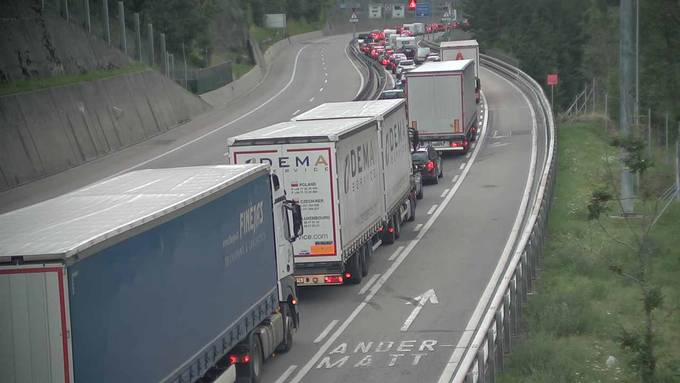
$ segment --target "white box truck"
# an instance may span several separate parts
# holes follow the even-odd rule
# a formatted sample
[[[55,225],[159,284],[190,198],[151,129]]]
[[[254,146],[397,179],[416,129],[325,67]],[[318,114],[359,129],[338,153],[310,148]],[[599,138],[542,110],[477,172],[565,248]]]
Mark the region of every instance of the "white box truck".
[[[297,116],[292,120],[297,121],[325,120],[369,117],[377,121],[380,134],[380,141],[382,157],[382,183],[384,210],[386,214],[384,220],[387,224],[384,239],[386,243],[392,243],[399,232],[403,222],[414,219],[415,215],[416,197],[412,194],[411,175],[412,163],[410,153],[410,145],[406,112],[406,103],[404,99],[392,99],[390,100],[379,100],[325,103]]]
[[[425,34],[425,24],[423,23],[417,22],[419,23],[415,23],[411,24],[411,28],[410,30],[416,35],[420,35]]]
[[[480,58],[479,43],[475,40],[460,40],[458,41],[444,41],[440,43],[440,53],[441,61],[460,60],[474,60],[474,71],[476,79],[476,86],[475,90],[476,102],[479,103],[480,97],[481,83],[479,79]]]
[[[298,202],[302,209],[304,233],[293,246],[295,259],[295,273],[298,286],[343,284],[346,280],[357,284],[368,272],[368,258],[386,236],[393,241],[397,234],[385,210],[385,194],[383,188],[383,162],[380,126],[375,118],[339,118],[334,119],[284,122],[228,139],[228,155],[230,162],[239,164],[257,162],[270,164],[274,174],[278,175],[288,193],[288,197]],[[389,235],[383,235],[387,226],[393,227]],[[407,149],[404,154],[410,157]]]
[[[467,153],[470,143],[475,137],[477,130],[477,108],[474,95],[475,86],[474,65],[473,60],[457,60],[455,61],[428,62],[417,68],[406,73],[407,83],[406,87],[408,111],[408,118],[410,122],[410,127],[417,131],[419,141],[431,143],[437,150]]]

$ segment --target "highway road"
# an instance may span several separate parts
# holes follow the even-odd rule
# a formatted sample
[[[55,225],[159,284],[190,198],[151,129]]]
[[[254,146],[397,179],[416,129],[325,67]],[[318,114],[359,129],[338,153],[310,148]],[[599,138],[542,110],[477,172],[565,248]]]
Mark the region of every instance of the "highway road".
[[[227,137],[290,119],[294,115],[325,102],[352,100],[360,88],[362,80],[356,67],[350,62],[345,49],[352,35],[336,35],[313,40],[296,42],[276,57],[266,78],[256,90],[224,107],[218,108],[166,133],[103,158],[35,182],[4,192],[0,194],[0,213],[16,209],[65,193],[107,177],[134,169],[216,164],[225,164],[224,155]]]
[[[532,107],[522,91],[509,81],[486,69],[481,72],[485,105],[480,114],[486,116],[481,134],[473,150],[466,156],[448,156],[444,162],[444,178],[436,185],[426,185],[424,199],[418,202],[416,221],[403,226],[401,237],[394,245],[380,247],[373,255],[369,274],[360,285],[304,288],[300,294],[302,327],[296,334],[294,347],[289,353],[277,355],[265,364],[263,383],[320,382],[447,382],[458,353],[465,347],[471,333],[470,325],[481,312],[478,302],[503,254],[510,252],[528,198],[532,191],[534,175],[541,171],[533,166],[544,154],[544,130],[536,124]],[[1,194],[0,212],[8,211],[58,195],[112,175],[139,168],[169,167],[225,163],[224,154],[227,137],[282,121],[324,102],[352,100],[363,81],[345,53],[348,34],[294,44],[277,58],[265,82],[251,94],[223,108],[217,109],[167,133],[99,160]]]
[[[431,382],[446,381],[456,363],[449,363],[455,351],[464,348],[472,332],[468,323],[473,316],[481,314],[478,303],[502,254],[509,251],[522,219],[521,214],[534,183],[529,181],[538,170],[530,164],[542,156],[545,136],[534,122],[532,107],[517,86],[484,68],[481,75],[487,106],[487,123],[473,151],[467,156],[447,157],[444,162],[445,177],[439,184],[425,186],[425,198],[418,203],[417,220],[402,227],[402,236],[394,245],[380,247],[371,259],[371,271],[362,284],[354,286],[305,288],[301,292],[302,328],[296,335],[294,348],[288,353],[275,356],[266,366],[263,382],[316,382]]]

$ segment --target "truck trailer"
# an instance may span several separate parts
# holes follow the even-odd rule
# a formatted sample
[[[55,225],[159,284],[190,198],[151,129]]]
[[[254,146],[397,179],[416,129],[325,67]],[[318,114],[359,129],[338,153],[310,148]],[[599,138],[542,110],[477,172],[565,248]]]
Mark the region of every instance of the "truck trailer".
[[[370,254],[382,243],[384,231],[392,230],[385,240],[392,242],[398,233],[395,228],[402,220],[396,216],[401,210],[386,210],[386,201],[390,204],[399,198],[393,195],[398,189],[384,189],[383,159],[387,156],[404,156],[410,161],[407,130],[401,125],[391,132],[388,143],[394,151],[384,152],[381,127],[376,118],[363,117],[283,122],[228,139],[228,158],[233,163],[260,162],[270,164],[285,186],[289,196],[300,203],[305,234],[294,244],[295,260],[295,273],[298,286],[315,285],[337,285],[345,282],[358,283],[368,272]],[[410,169],[406,167],[405,172],[408,180]],[[403,159],[394,160],[402,163]]]
[[[114,177],[35,205],[0,215],[0,382],[135,382],[258,381],[264,360],[276,350],[289,350],[298,320],[291,243],[301,232],[300,206],[285,199],[283,187],[264,164],[139,170]]]
[[[472,60],[457,60],[455,61],[428,62],[417,68],[406,73],[407,81],[406,89],[407,97],[409,127],[417,131],[419,141],[430,143],[439,151],[453,151],[465,153],[469,150],[470,142],[474,140],[477,132],[477,107],[475,101],[475,87],[474,64]]]
[[[382,241],[388,244],[393,243],[400,231],[401,224],[415,219],[416,197],[411,184],[411,172],[412,166],[406,109],[406,103],[404,99],[393,99],[389,100],[378,100],[326,103],[318,106],[293,118],[293,121],[302,121],[325,120],[368,117],[376,120],[380,134],[381,151],[383,156],[382,184],[384,208],[387,225],[384,230]]]
[[[475,91],[476,101],[478,104],[480,100],[481,82],[479,78],[480,58],[479,43],[475,40],[459,40],[457,41],[444,41],[440,43],[440,56],[442,61],[459,60],[474,60],[474,72],[476,80],[476,86]]]

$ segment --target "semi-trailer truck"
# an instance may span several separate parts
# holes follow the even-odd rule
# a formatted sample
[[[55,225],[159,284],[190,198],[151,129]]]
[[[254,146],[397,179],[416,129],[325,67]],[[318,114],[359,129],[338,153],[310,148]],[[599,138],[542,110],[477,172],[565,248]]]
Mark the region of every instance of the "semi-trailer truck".
[[[409,127],[417,131],[419,141],[431,143],[438,151],[453,151],[465,153],[469,150],[470,142],[474,140],[477,132],[477,109],[474,93],[475,87],[474,64],[472,60],[454,60],[456,61],[427,62],[421,66],[406,73],[407,81],[406,89],[407,97]]]
[[[228,142],[228,157],[231,163],[260,162],[270,164],[285,186],[290,196],[301,204],[305,235],[294,243],[297,286],[318,285],[337,285],[346,282],[359,283],[368,272],[370,255],[383,241],[390,242],[396,238],[404,209],[410,212],[410,206],[399,206],[395,209],[386,210],[386,201],[391,203],[399,198],[392,194],[402,190],[395,188],[384,189],[384,159],[399,162],[410,161],[408,133],[404,123],[391,128],[384,146],[381,126],[376,119],[364,117],[284,122],[230,138]],[[406,177],[406,186],[410,185],[410,167],[401,170]]]
[[[395,236],[399,234],[402,222],[415,220],[416,196],[412,191],[416,189],[411,184],[411,172],[412,166],[406,109],[406,101],[401,99],[361,101],[325,103],[294,117],[292,121],[306,121],[369,117],[376,120],[380,134],[381,151],[383,156],[382,184],[384,208],[387,225],[383,233],[383,242],[390,244],[394,242]],[[391,221],[388,217],[394,217]]]
[[[0,215],[0,382],[135,382],[258,381],[264,360],[277,349],[283,351],[292,347],[292,336],[299,322],[291,242],[303,233],[299,204],[285,199],[284,188],[263,164],[139,170],[127,173],[32,206]]]
[[[457,60],[474,60],[474,72],[476,80],[475,95],[477,104],[480,100],[481,82],[479,78],[480,58],[479,43],[475,40],[459,40],[457,41],[444,41],[440,43],[440,56],[442,61]]]

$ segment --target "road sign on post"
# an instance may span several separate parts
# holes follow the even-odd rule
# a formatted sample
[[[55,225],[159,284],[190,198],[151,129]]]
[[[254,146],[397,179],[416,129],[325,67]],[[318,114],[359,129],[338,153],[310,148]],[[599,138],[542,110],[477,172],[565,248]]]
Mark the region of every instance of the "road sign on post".
[[[408,5],[408,9],[412,11],[415,10],[416,10],[417,5],[416,0],[409,0]]]
[[[551,90],[551,112],[554,107],[554,102],[553,104],[554,96],[554,86],[558,85],[559,81],[558,74],[548,74],[547,77],[547,84],[550,86]]]
[[[418,3],[416,6],[415,12],[416,16],[429,16],[430,14],[430,4],[428,3]]]
[[[349,20],[350,23],[358,23],[359,20],[357,14],[353,12]]]

